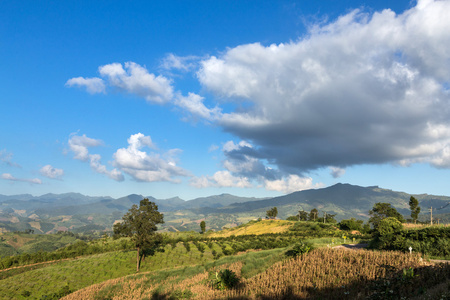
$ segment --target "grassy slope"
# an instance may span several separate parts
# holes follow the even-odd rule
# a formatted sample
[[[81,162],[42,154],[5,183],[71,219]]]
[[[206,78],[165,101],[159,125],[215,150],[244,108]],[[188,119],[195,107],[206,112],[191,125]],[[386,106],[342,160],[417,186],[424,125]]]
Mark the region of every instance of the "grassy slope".
[[[217,232],[209,234],[208,233],[208,237],[228,237],[233,235],[237,236],[242,235],[249,235],[253,234],[257,235],[269,233],[279,233],[288,231],[295,223],[294,221],[276,220],[262,220],[258,222],[252,221],[246,224]]]
[[[362,299],[370,297],[372,299],[395,299],[405,296],[408,300],[417,295],[421,299],[441,299],[437,295],[445,297],[450,295],[446,287],[450,282],[450,265],[432,267],[424,265],[419,256],[395,252],[352,251],[328,249],[319,249],[298,258],[281,261],[283,252],[282,248],[221,259],[215,262],[179,269],[166,270],[120,278],[86,288],[64,298],[65,300],[78,299],[146,299],[178,299],[189,295],[194,299]],[[240,275],[242,284],[236,290],[224,291],[214,290],[207,284],[211,277],[210,273],[224,268],[228,268]],[[270,260],[271,267],[259,266],[262,261]],[[413,267],[415,273],[404,275],[403,271]],[[429,297],[423,293],[427,289]]]
[[[219,253],[222,251],[218,244],[214,243],[212,249],[206,246],[203,254],[190,242],[190,251],[186,250],[182,243],[178,243],[175,248],[167,244],[165,253],[158,253],[153,257],[147,258],[142,265],[142,272],[153,271],[146,275],[137,275],[136,280],[143,281],[139,283],[133,279],[129,282],[123,276],[135,274],[135,251],[119,251],[89,256],[31,270],[0,280],[0,299],[26,299],[20,295],[27,291],[31,294],[27,299],[38,299],[45,295],[58,291],[68,284],[70,290],[79,290],[96,283],[101,284],[103,293],[123,287],[123,283],[129,287],[142,285],[144,281],[149,291],[154,291],[149,286],[171,286],[195,275],[202,274],[214,267],[225,264],[242,263],[238,268],[243,277],[248,279],[264,271],[274,263],[283,259],[283,254],[287,249],[279,249],[247,253],[239,256],[227,256],[217,260],[213,260],[213,250]],[[296,222],[276,220],[267,220],[260,222],[254,222],[220,232],[218,236],[224,236],[266,233],[273,230],[286,231]],[[339,238],[327,238],[309,239],[318,246],[325,246],[332,243],[338,244],[344,242]],[[191,233],[173,233],[174,236],[197,237],[202,235]],[[98,285],[88,292],[99,291]],[[302,226],[310,225],[309,222],[300,222]],[[171,281],[171,277],[178,277],[177,281]],[[214,237],[217,232],[204,237]],[[197,289],[204,286],[204,279]],[[114,278],[113,282],[104,282]],[[158,288],[163,291],[163,287]]]
[[[0,257],[12,255],[20,253],[34,253],[40,251],[52,251],[65,246],[69,244],[74,243],[77,239],[76,237],[65,234],[34,234],[18,233],[8,232],[0,235],[1,240],[0,245]]]

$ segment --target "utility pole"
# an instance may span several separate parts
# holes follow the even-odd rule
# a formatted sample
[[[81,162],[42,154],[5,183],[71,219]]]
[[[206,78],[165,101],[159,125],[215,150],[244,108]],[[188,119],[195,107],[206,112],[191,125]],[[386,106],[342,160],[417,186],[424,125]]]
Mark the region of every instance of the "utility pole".
[[[324,210],[324,223],[326,223],[326,212]]]
[[[433,221],[432,212],[432,207],[430,207],[431,219],[430,225],[433,225]]]

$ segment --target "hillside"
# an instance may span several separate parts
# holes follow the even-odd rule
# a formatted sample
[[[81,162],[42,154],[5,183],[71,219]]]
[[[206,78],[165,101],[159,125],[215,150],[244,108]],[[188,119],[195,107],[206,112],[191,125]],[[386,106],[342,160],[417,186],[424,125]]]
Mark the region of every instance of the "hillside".
[[[0,272],[0,299],[59,299],[67,295],[65,299],[313,299],[356,299],[358,294],[363,299],[385,299],[386,285],[393,291],[390,295],[392,299],[410,299],[414,296],[431,292],[435,292],[440,296],[448,295],[447,287],[450,277],[448,264],[432,265],[417,252],[412,254],[392,251],[354,251],[332,248],[345,242],[345,235],[350,233],[338,230],[331,224],[277,220],[262,220],[214,233],[201,234],[189,232],[179,233],[165,233],[163,248],[143,260],[139,274],[135,271],[136,253],[133,243],[127,238],[115,239],[107,237],[86,243],[80,241],[52,253],[58,257],[47,255],[46,263],[27,265],[31,258],[39,258],[44,255],[21,255],[19,259],[5,258],[0,263],[5,270]],[[242,284],[232,289],[216,289],[212,284],[217,278],[217,274],[226,269],[234,271]],[[292,257],[290,253],[301,242],[308,246],[296,257]],[[17,261],[16,268],[8,269],[13,261]],[[357,236],[353,243],[361,242]]]
[[[232,227],[259,218],[264,218],[267,210],[275,206],[278,208],[278,217],[284,219],[292,215],[296,215],[299,210],[309,211],[314,208],[318,209],[320,217],[325,212],[336,215],[336,220],[354,218],[368,220],[368,212],[376,202],[385,202],[390,203],[400,212],[407,217],[410,213],[408,205],[410,194],[380,188],[376,186],[363,187],[347,184],[337,184],[326,188],[301,191],[278,197],[261,199],[245,197],[239,197],[227,194],[198,198],[186,201],[178,197],[167,199],[157,199],[153,197],[133,194],[116,199],[109,197],[90,197],[75,193],[60,194],[48,194],[37,197],[29,195],[5,196],[0,194],[0,232],[11,231],[22,231],[31,229],[38,233],[46,233],[69,230],[77,232],[111,230],[112,224],[121,217],[133,204],[137,204],[145,197],[155,202],[164,214],[165,223],[161,228],[167,231],[182,231],[191,230],[198,231],[200,221],[205,220],[208,230],[219,230],[224,227]],[[450,202],[450,197],[423,194],[414,196],[419,200],[422,210],[420,220],[429,220],[429,207],[440,208]],[[440,210],[434,210],[435,220],[439,219],[443,222],[450,221],[450,205]]]

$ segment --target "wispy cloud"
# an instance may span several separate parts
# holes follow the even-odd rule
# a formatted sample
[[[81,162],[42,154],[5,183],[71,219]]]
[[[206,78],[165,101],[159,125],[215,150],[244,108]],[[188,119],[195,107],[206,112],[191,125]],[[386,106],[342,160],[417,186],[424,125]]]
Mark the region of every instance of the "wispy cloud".
[[[218,187],[231,187],[248,188],[253,187],[248,177],[234,176],[230,171],[218,171],[212,176],[207,176],[195,177],[190,180],[190,185],[197,188]]]
[[[186,56],[184,57],[178,56],[172,53],[169,53],[163,60],[161,64],[162,68],[170,71],[171,70],[180,70],[185,72],[190,71],[197,68],[200,57],[194,56]]]
[[[13,154],[9,152],[5,149],[1,150],[0,151],[0,162],[7,165],[12,167],[16,167],[20,168],[21,166],[18,164],[12,161]]]
[[[23,178],[17,178],[12,175],[13,174],[7,173],[3,173],[1,176],[2,179],[11,181],[20,182],[26,182],[32,184],[42,184],[42,182],[40,179],[36,178],[29,179]]]
[[[70,149],[74,154],[74,158],[78,160],[85,161],[89,162],[91,169],[96,172],[105,175],[110,178],[117,181],[123,181],[124,179],[123,175],[118,169],[108,170],[105,165],[101,164],[101,156],[98,154],[89,154],[89,147],[96,147],[102,145],[103,143],[101,140],[90,138],[83,134],[82,136],[72,135],[68,142]]]

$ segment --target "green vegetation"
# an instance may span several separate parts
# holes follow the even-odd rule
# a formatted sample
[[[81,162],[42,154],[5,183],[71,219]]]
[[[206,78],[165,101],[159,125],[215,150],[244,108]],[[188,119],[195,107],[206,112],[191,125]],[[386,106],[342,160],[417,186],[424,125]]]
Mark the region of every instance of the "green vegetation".
[[[277,207],[274,207],[266,211],[266,217],[272,219],[276,218],[278,214],[278,211]]]
[[[369,212],[370,217],[369,221],[373,226],[376,229],[382,219],[391,217],[395,218],[400,222],[405,224],[405,220],[401,214],[393,207],[388,203],[376,203],[373,208]]]
[[[205,233],[206,231],[206,224],[204,220],[203,221],[202,220],[200,224],[201,232],[201,233]]]
[[[136,257],[137,273],[139,271],[142,258],[147,255],[153,255],[162,243],[162,235],[155,233],[158,230],[156,225],[164,223],[163,216],[158,210],[158,206],[153,202],[151,202],[147,199],[142,199],[139,206],[133,205],[126,214],[122,218],[123,222],[117,223],[114,226],[114,232],[116,236],[123,236],[130,237],[134,244],[137,250],[137,259]]]
[[[390,218],[384,220],[380,224],[380,228],[377,232],[371,246],[374,248],[382,250],[397,250],[405,252],[409,252],[409,247],[411,247],[412,251],[438,258],[450,259],[450,227],[434,226],[416,229],[403,229],[398,221]]]
[[[411,196],[410,199],[409,204],[411,212],[411,217],[415,224],[417,221],[418,217],[421,210],[418,200],[415,197]]]
[[[82,240],[86,241],[91,238],[88,236],[84,236],[68,232],[59,232],[55,234],[34,234],[22,232],[8,232],[0,235],[0,258],[3,257],[25,253],[31,254],[39,252],[47,252],[56,250],[72,243],[78,240]]]
[[[353,254],[336,256],[330,254],[338,251],[329,247],[348,242],[356,243],[364,239],[371,239],[370,235],[351,235],[350,230],[353,225],[360,226],[361,222],[351,220],[337,224],[306,221],[257,220],[217,233],[181,232],[161,234],[160,251],[155,251],[153,256],[146,255],[142,260],[140,275],[127,278],[123,276],[135,274],[136,245],[130,237],[115,239],[106,235],[96,240],[89,241],[77,240],[72,244],[52,252],[38,252],[34,254],[24,254],[3,258],[0,262],[4,268],[38,262],[46,263],[7,270],[0,272],[0,299],[40,299],[45,296],[49,299],[56,299],[70,292],[79,291],[69,295],[67,299],[74,299],[86,291],[87,299],[107,299],[117,295],[127,295],[128,299],[150,299],[157,296],[163,299],[195,299],[204,295],[210,299],[232,295],[251,295],[272,296],[270,289],[266,291],[258,290],[258,280],[268,279],[266,272],[275,272],[291,257],[319,264],[320,259],[330,264],[335,263],[348,272],[366,272],[362,264],[358,270],[348,269],[347,263],[360,264],[363,256],[351,258]],[[450,240],[450,228],[437,228],[406,230],[396,218],[382,218],[374,232],[373,247],[408,252],[409,242],[419,243],[413,246],[413,257],[417,258],[416,252],[445,257],[445,252],[429,252],[433,249],[450,249],[445,243]],[[374,291],[381,294],[381,284],[385,285],[387,281],[395,283],[393,287],[402,291],[405,282],[415,282],[418,274],[421,278],[430,273],[420,266],[410,261],[400,266],[395,262],[389,263],[396,268],[375,278],[367,277],[364,282],[372,289],[363,289],[368,296]],[[360,277],[342,279],[338,269],[322,266],[331,273],[318,278],[308,278],[316,283],[316,289],[301,285],[306,283],[302,278],[299,282],[299,295],[326,298],[329,293],[341,295],[339,288],[327,280],[332,279],[350,287],[348,293],[352,293],[363,284]],[[283,279],[274,279],[281,293],[289,293],[289,286],[284,286]],[[233,289],[225,289],[227,279],[238,279],[242,284],[236,284]],[[93,293],[82,289],[93,284],[100,284]],[[212,288],[210,282],[214,279],[219,290]],[[449,272],[444,267],[435,272]],[[308,273],[294,276],[310,276]],[[348,231],[342,230],[346,224]],[[269,233],[276,228],[276,233]],[[419,251],[419,244],[424,251]],[[447,277],[441,276],[444,281]]]

